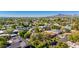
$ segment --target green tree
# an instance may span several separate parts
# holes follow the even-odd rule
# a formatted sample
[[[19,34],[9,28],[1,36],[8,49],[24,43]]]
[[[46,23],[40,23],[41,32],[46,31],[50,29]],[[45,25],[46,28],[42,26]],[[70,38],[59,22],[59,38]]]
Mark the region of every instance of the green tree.
[[[0,29],[4,28],[2,27],[4,26],[0,25]]]
[[[36,33],[40,32],[39,28],[36,26],[34,29],[34,30]]]
[[[79,34],[75,33],[73,34],[72,34],[68,36],[68,40],[74,42],[79,42]]]
[[[47,43],[43,41],[44,37],[43,34],[39,33],[34,33],[32,34],[31,34],[29,42],[28,41],[29,45],[30,45],[36,48],[41,48],[45,47],[45,43]]]
[[[24,38],[30,38],[31,33],[32,32],[28,31],[24,34]]]
[[[12,28],[15,29],[16,29],[16,25],[12,25]]]
[[[11,34],[13,32],[13,28],[9,28],[6,30],[6,34],[7,33]]]
[[[54,47],[57,48],[68,48],[69,47],[66,43],[62,42],[60,42]]]
[[[25,37],[24,36],[26,32],[25,30],[19,32],[20,38],[21,36],[24,40]]]
[[[7,45],[8,44],[6,39],[2,37],[0,37],[0,48],[5,48]]]

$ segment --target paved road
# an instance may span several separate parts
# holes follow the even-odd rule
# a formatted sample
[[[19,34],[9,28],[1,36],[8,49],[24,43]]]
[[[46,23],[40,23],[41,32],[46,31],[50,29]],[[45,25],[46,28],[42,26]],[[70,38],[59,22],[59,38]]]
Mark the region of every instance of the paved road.
[[[27,46],[26,41],[25,41],[19,36],[17,37],[15,37],[11,38],[12,42],[10,46],[6,47],[9,48],[16,48],[20,47],[23,48]]]
[[[69,45],[67,46],[70,46],[72,48],[79,48],[79,44],[78,46],[77,44],[70,41],[65,42]]]

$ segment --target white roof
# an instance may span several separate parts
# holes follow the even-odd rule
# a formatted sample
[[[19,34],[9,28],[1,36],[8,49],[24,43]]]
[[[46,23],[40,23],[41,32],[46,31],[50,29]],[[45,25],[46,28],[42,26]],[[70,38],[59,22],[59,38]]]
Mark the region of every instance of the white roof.
[[[17,28],[16,30],[12,31],[14,32],[18,32]]]
[[[6,42],[11,43],[12,43],[12,40],[10,40]]]
[[[9,34],[1,34],[0,36],[9,36]]]
[[[4,33],[4,31],[0,30],[0,33]]]

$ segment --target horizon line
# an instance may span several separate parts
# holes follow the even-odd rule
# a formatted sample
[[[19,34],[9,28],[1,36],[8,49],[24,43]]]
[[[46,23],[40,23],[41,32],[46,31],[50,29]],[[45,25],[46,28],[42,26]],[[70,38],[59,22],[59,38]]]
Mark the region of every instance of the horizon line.
[[[70,15],[71,16],[79,16],[79,14],[56,14],[54,15],[49,15],[37,16],[24,16],[26,15],[22,16],[0,16],[1,17],[46,17],[57,16],[62,16],[60,15],[66,16]]]
[[[43,17],[52,16],[60,14],[67,15],[79,15],[79,11],[0,11],[0,17]]]

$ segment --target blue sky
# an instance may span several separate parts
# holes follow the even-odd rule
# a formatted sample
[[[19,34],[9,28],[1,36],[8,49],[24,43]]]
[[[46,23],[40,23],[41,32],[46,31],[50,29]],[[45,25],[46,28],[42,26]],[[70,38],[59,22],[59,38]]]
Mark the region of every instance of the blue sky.
[[[79,11],[0,11],[0,17],[21,17],[19,16],[24,17],[25,17],[29,16],[27,17],[32,16],[36,16],[34,17],[41,16],[50,16],[60,14],[64,14],[68,15],[66,14],[70,15],[75,14],[79,14]]]

